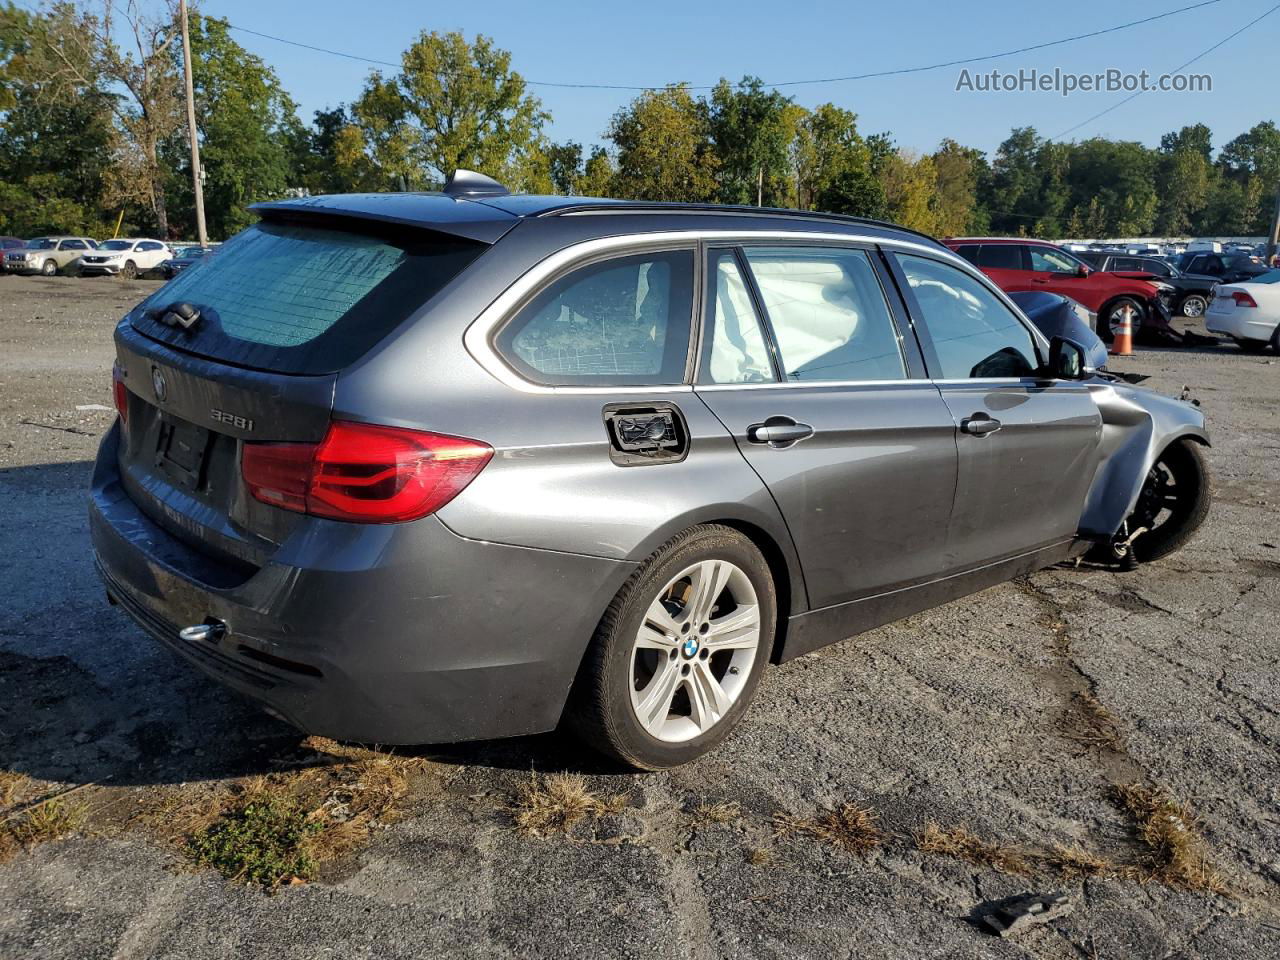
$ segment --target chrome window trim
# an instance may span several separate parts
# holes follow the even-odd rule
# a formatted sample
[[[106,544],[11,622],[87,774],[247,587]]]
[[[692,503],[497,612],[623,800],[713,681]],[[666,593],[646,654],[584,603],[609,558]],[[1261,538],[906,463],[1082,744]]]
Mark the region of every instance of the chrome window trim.
[[[493,345],[493,335],[519,311],[548,280],[586,262],[614,255],[636,254],[664,249],[692,247],[701,241],[741,244],[763,240],[850,243],[862,243],[926,254],[959,265],[986,283],[987,279],[951,250],[902,239],[864,234],[821,232],[803,228],[788,230],[693,230],[627,234],[583,241],[554,252],[520,276],[469,324],[462,337],[466,350],[482,368],[501,383],[523,393],[550,395],[653,395],[693,392],[691,383],[635,386],[552,386],[532,383],[509,366]],[[823,384],[830,386],[865,383],[911,383],[911,379],[882,381],[832,381],[782,382],[767,385],[777,387],[799,387]],[[1020,319],[1021,313],[1005,298],[1005,302]],[[723,385],[741,389],[744,385]]]

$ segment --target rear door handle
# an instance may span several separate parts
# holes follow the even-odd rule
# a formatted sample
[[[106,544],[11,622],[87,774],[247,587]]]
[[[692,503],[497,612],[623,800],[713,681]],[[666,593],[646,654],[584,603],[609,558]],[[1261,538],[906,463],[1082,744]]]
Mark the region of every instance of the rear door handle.
[[[781,449],[813,435],[814,431],[813,427],[785,416],[771,416],[766,421],[748,426],[746,433],[749,442],[770,445]]]
[[[983,414],[976,414],[972,417],[963,419],[960,426],[963,432],[977,436],[983,436],[1000,430],[1002,425],[1000,421]]]

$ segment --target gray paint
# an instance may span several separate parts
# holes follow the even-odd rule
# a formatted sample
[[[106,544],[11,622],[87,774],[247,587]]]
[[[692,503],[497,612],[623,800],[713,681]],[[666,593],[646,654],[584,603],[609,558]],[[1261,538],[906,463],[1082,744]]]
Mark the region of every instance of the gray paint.
[[[925,253],[954,265],[1010,303],[981,273],[930,239],[873,223],[738,211],[646,209],[625,205],[585,210],[565,199],[498,198],[476,203],[428,194],[292,200],[268,208],[413,224],[494,244],[477,261],[357,362],[334,377],[304,378],[241,370],[163,348],[121,325],[117,353],[139,402],[154,404],[150,370],[161,367],[172,388],[160,407],[223,435],[218,473],[207,491],[177,491],[148,462],[155,411],[143,411],[122,455],[113,430],[100,452],[90,507],[95,549],[110,590],[146,628],[214,675],[316,733],[386,743],[436,741],[525,733],[554,727],[593,630],[609,600],[649,554],[679,531],[701,522],[731,522],[754,538],[771,558],[787,617],[774,658],[785,658],[1069,555],[1120,527],[1157,452],[1178,435],[1204,438],[1203,416],[1191,406],[1113,382],[983,381],[952,383],[927,379],[911,331],[927,332],[893,289],[890,304],[908,339],[915,378],[902,382],[599,388],[533,386],[516,376],[489,347],[493,331],[548,281],[592,258],[646,248],[697,247],[743,240],[844,242]],[[463,493],[431,518],[392,526],[348,524],[278,511],[245,497],[238,480],[238,452],[244,439],[317,440],[330,416],[470,436],[494,446],[494,459]],[[689,426],[690,452],[679,462],[623,467],[612,463],[601,413],[607,403],[660,401],[676,404]],[[747,426],[782,414],[815,426],[814,435],[783,450],[749,442]],[[208,617],[226,620],[229,630],[215,648],[183,646],[176,629]],[[1002,431],[982,438],[959,433],[958,422],[980,409],[1003,420]],[[207,407],[254,413],[255,431],[236,430],[210,417]],[[281,661],[298,663],[324,678],[281,666]]]

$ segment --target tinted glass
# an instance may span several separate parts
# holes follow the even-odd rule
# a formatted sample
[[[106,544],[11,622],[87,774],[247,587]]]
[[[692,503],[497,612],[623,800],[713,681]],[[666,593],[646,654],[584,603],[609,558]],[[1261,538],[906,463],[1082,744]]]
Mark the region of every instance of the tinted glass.
[[[114,239],[107,241],[100,245],[99,249],[111,251],[122,251],[131,250],[134,245],[132,241],[124,240]]]
[[[692,311],[693,251],[675,251],[632,256],[593,264],[561,278],[539,295],[498,337],[498,348],[522,375],[544,384],[674,384],[684,382]],[[209,262],[217,263],[225,255],[221,253]]]
[[[977,262],[980,267],[1002,269],[1025,269],[1022,259],[1021,246],[1016,244],[983,244],[980,249]]]
[[[976,265],[978,262],[979,246],[974,244],[967,244],[955,247],[955,252],[965,260]]]
[[[1158,276],[1167,277],[1172,275],[1172,270],[1168,264],[1160,260],[1147,258],[1140,261],[1140,269]]]
[[[419,234],[368,233],[264,222],[249,228],[219,248],[219,255],[179,274],[131,314],[131,323],[142,332],[187,351],[265,370],[300,373],[320,373],[338,370],[355,360],[467,266],[484,249],[481,245],[437,239]],[[199,322],[189,332],[160,323],[165,308],[177,302],[190,302],[202,312]]]
[[[708,290],[704,337],[709,342],[704,379],[713,383],[752,383],[773,381],[775,377],[759,320],[748,287],[732,251],[714,251],[709,255]]]
[[[1032,336],[1012,312],[978,281],[952,266],[924,258],[899,254],[898,258],[924,319],[941,365],[941,370],[933,373],[940,379],[1001,378],[1031,375],[1039,364]]]
[[[83,250],[87,248],[87,245],[82,240],[72,239],[61,242],[60,249],[67,250]]]
[[[1046,247],[1030,246],[1029,251],[1032,271],[1045,271],[1055,273],[1075,274],[1078,269],[1078,261],[1065,252]],[[1114,267],[1112,269],[1124,269]]]
[[[49,238],[38,238],[32,241],[27,245],[31,249],[37,249],[41,250],[56,249],[57,241]]]
[[[894,325],[874,268],[866,251],[849,249],[785,248],[748,248],[744,249],[776,339],[786,380],[894,380],[907,378],[905,364]]]

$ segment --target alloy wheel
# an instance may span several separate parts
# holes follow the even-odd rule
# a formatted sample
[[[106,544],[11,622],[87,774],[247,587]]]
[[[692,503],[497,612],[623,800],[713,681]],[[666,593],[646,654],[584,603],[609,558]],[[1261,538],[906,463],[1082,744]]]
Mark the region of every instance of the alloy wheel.
[[[631,659],[631,706],[642,727],[655,739],[673,743],[686,741],[710,731],[728,712],[745,688],[761,642],[761,616],[755,589],[745,572],[730,561],[711,559],[692,564],[672,578],[649,605],[633,643]]]
[[[1206,312],[1206,302],[1204,298],[1198,295],[1193,295],[1187,297],[1182,304],[1181,312],[1184,317],[1191,318],[1199,318]]]

